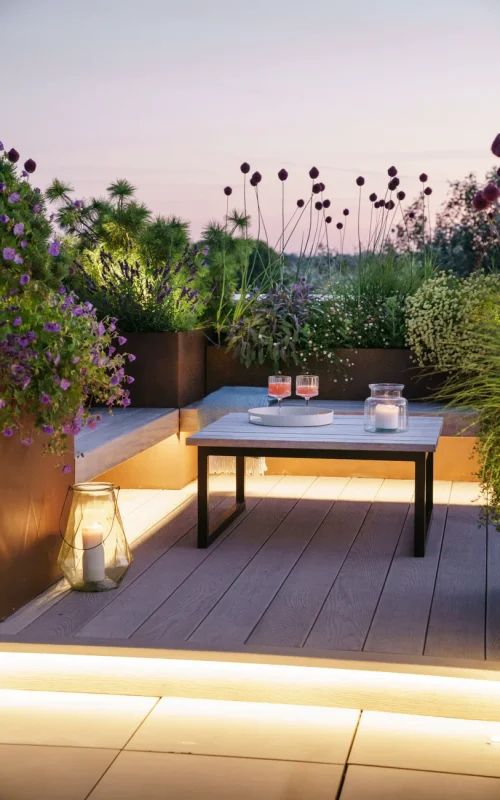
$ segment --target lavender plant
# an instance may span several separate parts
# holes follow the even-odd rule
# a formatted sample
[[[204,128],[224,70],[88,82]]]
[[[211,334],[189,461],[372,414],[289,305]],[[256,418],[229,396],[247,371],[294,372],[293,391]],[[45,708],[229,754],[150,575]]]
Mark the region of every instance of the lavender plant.
[[[208,255],[207,251],[189,245],[178,258],[165,262],[161,265],[150,264],[139,258],[120,259],[100,248],[84,254],[74,277],[80,295],[91,301],[100,316],[111,316],[115,318],[120,329],[124,331],[175,331],[190,330],[199,325],[206,303],[206,295],[201,289]]]

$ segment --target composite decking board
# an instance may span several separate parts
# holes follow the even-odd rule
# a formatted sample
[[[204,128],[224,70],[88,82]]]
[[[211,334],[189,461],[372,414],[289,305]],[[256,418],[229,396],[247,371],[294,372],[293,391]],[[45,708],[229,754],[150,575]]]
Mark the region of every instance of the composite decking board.
[[[248,421],[248,415],[241,413],[231,413],[210,424],[200,432],[189,437],[187,444],[203,446],[222,447],[243,447],[261,450],[264,455],[265,450],[272,447],[286,449],[303,449],[413,452],[432,451],[436,449],[443,422],[441,417],[415,417],[411,419],[408,430],[397,433],[372,433],[364,430],[363,419],[358,416],[346,415],[336,417],[333,424],[316,428],[293,429],[254,425]]]
[[[424,655],[448,658],[460,657],[467,652],[467,657],[481,659],[485,657],[486,572],[486,529],[480,522],[480,510],[478,506],[455,504],[463,499],[458,494],[458,485],[454,484],[452,489],[434,595],[431,608]]]
[[[188,640],[196,645],[215,646],[242,646],[274,597],[282,583],[301,555],[331,506],[331,502],[320,502],[307,498],[307,486],[304,494],[283,521],[235,582]]]
[[[486,623],[486,658],[494,660],[500,660],[500,533],[490,521],[487,527],[488,546],[487,559],[487,576],[486,599],[487,604]]]
[[[435,503],[429,531],[425,557],[416,559],[413,553],[414,543],[413,510],[408,516],[393,560],[363,649],[372,652],[402,653],[416,655],[423,654],[429,614],[439,562],[451,488],[451,482],[440,482],[435,489]]]
[[[111,592],[88,593],[72,592],[66,595],[39,618],[23,630],[23,634],[28,637],[33,636],[39,639],[45,637],[47,641],[58,641],[70,639],[95,615],[128,589],[138,577],[170,548],[179,539],[186,535],[193,527],[197,517],[196,504],[193,498],[184,504],[180,511],[174,512],[171,519],[166,521],[158,533],[147,539],[134,550],[134,560],[119,586]]]
[[[408,512],[411,489],[409,485],[407,502],[383,502],[386,495],[390,496],[391,481],[385,480],[377,497],[377,502],[373,503],[350,551],[327,597],[319,615],[305,642],[305,647],[361,651],[363,647]]]
[[[247,497],[247,508],[209,549],[198,549],[196,545],[196,529],[195,525],[140,576],[132,584],[125,595],[112,601],[77,632],[77,638],[96,638],[125,639],[140,631],[142,625],[153,615],[165,619],[168,623],[168,616],[163,610],[165,602],[208,560],[214,558],[226,539],[234,532],[232,539],[238,532],[239,526],[244,524],[252,512],[257,513],[256,507],[265,501],[255,497]],[[281,481],[278,475],[273,482],[268,482],[269,490]],[[156,643],[160,637],[154,635],[150,627],[147,627],[152,640]]]
[[[302,647],[314,623],[338,573],[361,527],[370,506],[369,502],[342,501],[342,494],[330,510],[308,546],[246,642],[249,646],[265,646]]]
[[[232,535],[225,538],[217,548],[202,563],[136,632],[135,637],[150,641],[165,643],[187,639],[204,619],[287,515],[296,502],[294,497],[274,497],[272,495],[263,499],[251,514],[244,519],[236,526]]]

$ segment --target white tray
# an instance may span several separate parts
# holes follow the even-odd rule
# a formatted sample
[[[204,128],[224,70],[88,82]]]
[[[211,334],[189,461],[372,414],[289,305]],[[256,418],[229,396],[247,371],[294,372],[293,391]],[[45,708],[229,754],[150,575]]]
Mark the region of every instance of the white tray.
[[[333,422],[334,414],[333,410],[316,406],[308,407],[297,407],[285,406],[280,409],[276,406],[269,407],[259,407],[253,408],[248,410],[249,422],[258,425],[285,427],[306,427],[327,425]]]

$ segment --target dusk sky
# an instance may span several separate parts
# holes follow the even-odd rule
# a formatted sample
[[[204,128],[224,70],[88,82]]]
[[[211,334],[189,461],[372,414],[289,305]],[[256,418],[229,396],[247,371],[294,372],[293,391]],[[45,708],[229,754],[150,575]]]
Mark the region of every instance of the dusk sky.
[[[127,177],[138,189],[138,196],[156,213],[178,215],[190,221],[194,238],[209,219],[224,217],[223,185],[233,185],[233,204],[241,208],[239,163],[246,160],[263,174],[262,203],[272,238],[278,235],[280,215],[278,170],[285,166],[291,175],[286,187],[289,207],[310,188],[307,172],[313,164],[319,168],[337,222],[342,208],[356,206],[355,177],[364,174],[368,191],[383,192],[390,164],[397,165],[402,187],[412,197],[418,189],[418,173],[429,173],[434,210],[445,195],[448,181],[474,171],[481,176],[494,163],[488,147],[500,128],[499,52],[500,0],[317,0],[313,4],[291,0],[211,0],[141,0],[84,0],[0,0],[0,36],[2,65],[0,139],[38,162],[37,183],[44,188],[54,176],[71,182],[78,198],[101,194],[114,178]],[[350,247],[354,242],[354,227],[348,233]]]

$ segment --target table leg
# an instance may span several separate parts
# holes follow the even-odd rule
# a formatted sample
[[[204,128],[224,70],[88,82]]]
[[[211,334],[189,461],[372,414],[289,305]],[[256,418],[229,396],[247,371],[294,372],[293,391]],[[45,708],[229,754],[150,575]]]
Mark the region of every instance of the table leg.
[[[427,526],[426,497],[426,452],[415,454],[415,495],[414,528],[414,555],[422,558],[425,554],[425,546]]]
[[[197,544],[198,548],[206,548],[232,523],[235,518],[245,510],[245,460],[243,456],[236,456],[236,502],[232,509],[222,517],[219,523],[214,529],[210,530],[208,477],[208,466],[209,452],[208,448],[198,447],[198,529]]]
[[[197,543],[199,548],[206,548],[208,545],[209,523],[208,498],[208,454],[204,448],[198,447],[198,539]]]
[[[433,452],[428,452],[426,460],[426,503],[427,525],[428,525],[432,513],[433,507],[433,456],[434,456]]]

